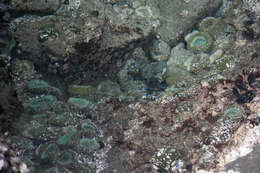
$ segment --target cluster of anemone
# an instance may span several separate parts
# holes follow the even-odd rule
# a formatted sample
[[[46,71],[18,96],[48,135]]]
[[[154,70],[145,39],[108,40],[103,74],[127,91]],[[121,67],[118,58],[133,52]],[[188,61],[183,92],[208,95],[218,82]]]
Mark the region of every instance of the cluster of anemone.
[[[208,17],[204,19],[203,19],[201,23],[199,24],[198,29],[189,34],[185,37],[185,41],[187,42],[187,48],[192,51],[196,53],[203,52],[205,52],[209,50],[212,44],[212,40],[216,38],[216,37],[224,28],[224,24],[221,19],[216,18],[212,17]]]

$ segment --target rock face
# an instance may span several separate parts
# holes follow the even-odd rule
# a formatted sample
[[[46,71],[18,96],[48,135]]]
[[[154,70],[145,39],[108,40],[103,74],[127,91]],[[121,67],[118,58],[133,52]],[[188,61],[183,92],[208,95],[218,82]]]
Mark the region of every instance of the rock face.
[[[252,121],[251,114],[259,114],[260,69],[254,58],[259,60],[257,53],[249,57],[248,52],[252,52],[258,47],[254,41],[240,40],[244,35],[252,32],[260,33],[258,24],[251,24],[249,33],[245,32],[248,27],[243,27],[244,22],[236,21],[225,27],[219,18],[210,17],[200,20],[214,12],[221,5],[221,0],[179,1],[131,0],[85,0],[39,1],[40,7],[33,10],[30,3],[37,2],[31,0],[21,4],[14,0],[12,5],[13,11],[23,11],[27,14],[37,14],[19,17],[12,21],[10,30],[15,41],[9,44],[5,55],[0,55],[10,60],[11,70],[3,65],[0,81],[12,84],[8,71],[12,72],[19,99],[23,101],[25,112],[15,128],[21,133],[11,137],[12,147],[17,149],[29,168],[34,172],[127,172],[131,173],[170,172],[196,172],[200,169],[209,170],[217,166],[219,154],[231,144],[241,125],[249,126]],[[0,106],[0,111],[18,116],[19,104],[15,102],[16,94],[12,88],[0,91]],[[180,38],[190,32],[186,43],[176,43]],[[194,26],[198,22],[198,31],[194,31]],[[244,18],[237,15],[238,20]],[[4,107],[9,103],[11,107]],[[235,9],[234,13],[240,15]]]
[[[60,0],[52,0],[48,1],[42,0],[32,0],[26,1],[12,0],[10,6],[10,10],[12,10],[19,13],[20,11],[20,13],[25,11],[39,13],[51,13],[56,11],[60,5]]]
[[[159,13],[159,19],[161,23],[161,27],[158,30],[163,40],[167,42],[172,46],[179,40],[180,40],[182,36],[191,30],[191,28],[195,26],[198,20],[202,19],[205,16],[209,16],[214,14],[219,8],[222,2],[221,0],[206,0],[194,1],[190,1],[186,3],[183,1],[176,1],[168,0],[160,1],[156,0],[152,0],[147,3],[152,7],[156,8],[155,13]]]
[[[0,0],[0,27],[1,25],[0,34],[0,43],[1,41],[0,48],[0,89],[1,87],[0,94],[0,133],[13,130],[13,122],[17,120],[21,115],[23,112],[23,108],[22,104],[18,99],[16,91],[14,87],[13,78],[11,74],[11,70],[9,65],[8,67],[8,58],[5,58],[15,46],[15,41],[11,39],[7,31],[8,22],[9,22],[10,15],[8,11],[8,7],[7,2],[3,3]]]
[[[91,83],[96,85],[104,78],[115,78],[122,64],[127,58],[129,53],[138,43],[147,44],[149,40],[153,37],[153,31],[161,36],[162,43],[167,42],[171,47],[185,34],[191,31],[195,24],[206,15],[212,14],[220,7],[222,0],[187,1],[187,4],[183,1],[158,1],[154,0],[140,1],[140,3],[127,1],[107,1],[105,2],[88,0],[84,1],[58,1],[53,1],[40,1],[39,8],[32,8],[33,1],[21,4],[17,1],[13,1],[11,5],[11,9],[18,12],[25,11],[28,15],[32,12],[40,15],[36,17],[32,16],[20,17],[13,21],[12,26],[14,36],[19,43],[20,57],[32,61],[40,71],[53,75],[53,74],[61,76],[68,82],[74,82],[78,81]],[[163,60],[167,59],[166,55]]]
[[[110,4],[101,3],[100,1],[89,1],[81,1],[80,4],[76,4],[76,1],[72,1],[68,4],[62,4],[55,14],[42,17],[22,17],[17,19],[13,22],[14,26],[14,35],[17,39],[22,55],[26,55],[26,59],[30,59],[41,71],[63,76],[67,81],[80,80],[89,82],[94,77],[97,81],[106,76],[111,76],[115,75],[117,68],[115,64],[117,60],[124,61],[124,55],[135,47],[134,45],[149,38],[151,34],[152,27],[144,20],[137,20],[130,18],[126,21],[114,10]]]

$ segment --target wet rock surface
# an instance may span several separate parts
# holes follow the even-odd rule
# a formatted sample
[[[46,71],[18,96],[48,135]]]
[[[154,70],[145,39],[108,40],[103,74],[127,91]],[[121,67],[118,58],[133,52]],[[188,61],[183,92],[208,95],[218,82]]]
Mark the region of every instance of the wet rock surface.
[[[230,170],[233,164],[223,158],[229,158],[228,148],[235,149],[245,139],[249,127],[258,128],[260,75],[258,43],[259,35],[257,3],[250,1],[224,1],[218,12],[218,17],[208,17],[210,10],[219,8],[222,1],[203,0],[199,1],[134,1],[109,0],[101,1],[73,1],[60,1],[58,7],[51,5],[57,1],[40,2],[46,4],[33,15],[28,15],[15,18],[10,25],[10,33],[0,50],[6,50],[1,56],[9,69],[17,96],[22,102],[25,113],[14,124],[17,133],[10,137],[12,147],[20,151],[18,155],[24,160],[32,172],[133,172],[181,172],[181,173]],[[24,7],[15,7],[17,11],[27,8],[24,14],[34,14],[25,2]],[[8,80],[8,75],[3,72],[3,80]],[[254,16],[248,15],[247,10],[254,11]],[[176,41],[185,36],[175,47]],[[239,165],[236,169],[243,171]],[[173,28],[181,32],[176,33]],[[252,137],[258,133],[251,133]],[[237,159],[242,156],[237,154]],[[176,9],[173,15],[172,9]],[[53,7],[50,11],[49,6]]]
[[[60,8],[53,14],[41,18],[33,16],[28,21],[25,16],[17,19],[13,22],[14,26],[14,37],[17,39],[22,55],[26,55],[26,59],[31,60],[38,67],[46,67],[40,69],[48,74],[64,76],[65,81],[74,82],[78,80],[89,82],[94,77],[98,81],[107,76],[114,77],[118,69],[116,65],[116,61],[124,61],[126,53],[133,49],[136,43],[147,40],[151,35],[151,28],[146,21],[141,20],[137,21],[131,18],[125,23],[110,6],[98,1],[82,1],[79,6],[76,1],[72,1],[68,4],[62,4]],[[114,67],[109,68],[114,64]]]

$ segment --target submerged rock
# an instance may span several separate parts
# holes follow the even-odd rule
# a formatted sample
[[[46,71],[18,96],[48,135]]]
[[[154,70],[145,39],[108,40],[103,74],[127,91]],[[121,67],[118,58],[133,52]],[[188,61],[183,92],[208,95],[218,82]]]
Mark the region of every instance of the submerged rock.
[[[206,33],[205,32],[211,35],[211,37],[215,38],[220,32],[224,31],[225,25],[223,21],[219,18],[211,17],[207,17],[203,19],[199,24],[199,31]]]
[[[192,52],[184,48],[184,44],[182,43],[181,43],[171,49],[171,54],[167,63],[166,71],[164,72],[163,76],[168,86],[177,85],[181,85],[187,82],[190,83],[195,76],[192,75],[189,71],[190,71],[193,64],[191,63],[193,62],[195,63],[196,62],[196,58]]]
[[[164,78],[168,86],[176,85],[177,86],[186,85],[184,86],[189,86],[192,82],[194,78],[193,75],[184,69],[175,65],[171,65],[173,66],[168,66],[166,71],[164,75]]]
[[[154,62],[144,65],[144,66],[141,71],[141,75],[142,77],[145,81],[148,87],[151,88],[160,90],[164,88],[164,81],[163,76],[164,70],[166,67],[166,62],[162,62],[163,61],[159,62]]]
[[[154,60],[159,61],[167,60],[170,54],[170,46],[165,42],[161,40],[154,40],[151,47],[150,48],[150,52],[151,56]]]
[[[25,78],[30,78],[35,72],[34,65],[31,61],[25,60],[20,60],[19,59],[15,60],[12,64],[12,68],[11,66],[12,73],[20,78],[27,79]]]
[[[97,88],[97,91],[101,93],[105,96],[119,96],[121,93],[120,87],[116,82],[110,81],[104,81],[100,83]]]

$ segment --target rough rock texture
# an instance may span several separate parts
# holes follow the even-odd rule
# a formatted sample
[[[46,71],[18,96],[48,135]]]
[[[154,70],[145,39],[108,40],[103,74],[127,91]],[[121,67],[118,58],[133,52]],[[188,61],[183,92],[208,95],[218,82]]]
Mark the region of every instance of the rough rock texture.
[[[10,12],[9,14],[8,7],[9,1],[1,0],[0,3],[0,43],[1,41],[0,48],[0,89],[1,87],[0,96],[0,172],[7,173],[28,173],[29,171],[25,163],[22,162],[20,158],[16,155],[15,151],[10,148],[10,140],[8,137],[8,132],[14,132],[14,122],[17,122],[17,119],[21,116],[23,112],[23,108],[22,104],[18,99],[17,94],[15,89],[11,72],[10,66],[8,66],[8,58],[6,58],[10,53],[15,46],[15,42],[13,41],[8,33],[7,28],[10,17]]]
[[[29,169],[28,169],[26,164],[24,162],[23,163],[19,157],[17,157],[14,151],[10,146],[10,139],[8,139],[7,135],[1,135],[0,138],[0,172],[5,173],[29,173]]]
[[[232,90],[236,85],[239,75],[236,80],[220,80],[213,82],[204,82],[200,85],[174,98],[166,94],[155,102],[143,103],[142,102],[130,103],[123,102],[118,99],[111,99],[98,105],[88,113],[95,119],[95,123],[103,130],[105,145],[107,150],[103,151],[107,155],[106,159],[108,166],[102,172],[120,171],[137,173],[142,172],[186,172],[190,173],[197,172],[201,169],[208,170],[214,170],[221,160],[224,165],[229,160],[240,154],[238,149],[234,149],[234,152],[230,153],[229,146],[237,148],[238,144],[242,143],[248,133],[246,129],[251,125],[249,120],[259,113],[259,95],[257,94],[250,103],[247,99],[245,104],[238,104]],[[258,140],[253,139],[253,136],[258,137],[257,133],[258,127],[255,127],[255,131],[251,131],[250,137],[245,144],[255,144]],[[259,73],[255,73],[254,68],[253,71],[246,73],[245,78],[249,75],[254,75],[259,80]],[[232,163],[230,163],[224,168],[228,169]],[[102,157],[96,161],[102,161]]]
[[[76,81],[78,80],[90,82],[93,77],[98,80],[105,76],[111,76],[115,75],[117,70],[116,61],[124,61],[124,55],[135,47],[134,45],[151,37],[151,27],[146,21],[142,20],[138,21],[130,18],[129,20],[125,21],[119,17],[112,7],[99,1],[88,1],[82,1],[80,5],[74,4],[72,0],[69,5],[63,5],[54,15],[46,16],[41,18],[37,17],[22,17],[17,19],[14,23],[16,27],[14,35],[18,42],[23,55],[26,59],[30,59],[41,70],[53,74],[58,74],[64,77],[68,81]]]
[[[260,33],[258,25],[244,26],[247,19],[246,15],[238,16],[237,20],[230,24],[236,30],[232,47],[228,54],[235,55],[237,65],[224,62],[225,70],[213,75],[189,89],[184,86],[182,90],[168,87],[165,91],[162,75],[165,62],[149,62],[149,50],[135,51],[141,57],[128,56],[135,47],[150,48],[145,45],[151,36],[151,22],[161,15],[161,26],[152,26],[159,31],[162,37],[172,44],[190,29],[209,11],[218,7],[222,1],[187,1],[159,1],[151,0],[141,4],[141,6],[128,8],[127,0],[115,0],[95,1],[86,0],[78,4],[72,0],[68,5],[62,4],[60,8],[52,15],[41,17],[29,16],[18,18],[11,24],[18,46],[14,55],[22,60],[15,65],[21,69],[28,68],[29,74],[34,71],[28,60],[34,63],[38,74],[30,77],[43,80],[41,74],[45,75],[49,74],[53,78],[62,75],[61,79],[76,85],[71,86],[91,86],[99,83],[97,90],[106,92],[106,87],[100,83],[103,79],[115,76],[121,67],[118,79],[121,87],[114,92],[126,92],[130,96],[137,94],[146,99],[146,84],[153,86],[161,91],[153,101],[147,100],[137,100],[131,101],[122,97],[105,98],[96,103],[92,103],[85,99],[70,98],[68,102],[77,104],[67,105],[67,99],[50,95],[44,96],[23,88],[28,81],[18,75],[16,82],[20,89],[19,95],[25,103],[25,110],[32,108],[38,114],[33,115],[31,110],[26,111],[27,115],[18,128],[24,136],[17,136],[13,146],[19,149],[22,157],[28,156],[29,166],[40,172],[55,170],[62,172],[109,172],[147,173],[154,172],[196,172],[200,169],[208,170],[216,168],[221,153],[228,147],[233,144],[233,139],[242,126],[249,126],[250,119],[253,114],[259,114],[259,84],[260,74],[258,53],[254,52],[255,40],[260,38],[252,32]],[[184,66],[185,62],[177,58],[170,61]],[[205,74],[210,73],[211,68],[205,68]],[[79,85],[82,81],[91,85]],[[67,152],[65,144],[72,150]],[[93,153],[85,152],[86,147]],[[141,74],[142,79],[134,78]],[[49,163],[44,166],[37,163]],[[167,33],[173,37],[166,38]],[[218,80],[212,77],[218,75]],[[184,44],[181,49],[186,50]],[[90,171],[83,171],[84,167]],[[171,30],[177,27],[177,31]],[[187,66],[193,63],[189,61]],[[219,64],[211,64],[215,67]],[[236,9],[234,13],[240,11]],[[113,86],[113,82],[108,85]]]
[[[42,13],[44,14],[53,12],[57,10],[60,5],[61,0],[47,0],[49,1],[43,0],[32,0],[26,1],[12,0],[10,6],[10,10],[13,10],[14,12],[21,13],[27,11],[27,12],[31,12],[38,13],[38,14]]]
[[[23,108],[22,103],[18,100],[16,92],[12,83],[12,79],[8,70],[5,63],[1,60],[0,71],[1,71],[0,78],[0,84],[1,88],[0,97],[0,131],[3,132],[8,131],[12,131],[12,123],[18,119],[21,115],[23,112]]]
[[[10,15],[8,11],[8,5],[7,7],[8,2],[7,2],[2,1],[5,3],[0,2],[0,24],[1,28],[0,30],[1,34],[0,41],[1,42],[0,47],[0,89],[1,87],[0,94],[0,133],[13,130],[13,125],[12,127],[13,122],[17,120],[21,115],[23,112],[23,108],[22,104],[18,99],[16,91],[14,88],[13,77],[12,79],[10,66],[8,66],[8,59],[3,57],[8,55],[14,46],[14,45],[11,40],[12,40],[10,36],[8,35],[6,27],[2,27],[2,25],[4,26],[9,21],[3,16]]]
[[[199,20],[206,16],[214,15],[220,6],[223,0],[207,0],[193,1],[189,1],[188,0],[186,4],[185,1],[177,1],[167,0],[161,1],[155,0],[151,0],[147,3],[153,7],[155,13],[159,13],[159,19],[161,23],[161,27],[158,30],[160,34],[162,39],[172,46],[179,40],[180,40],[182,36],[191,31],[191,28],[193,28]]]
[[[55,1],[41,2],[44,3],[38,11],[44,14],[54,14],[42,17],[28,16],[19,18],[14,21],[14,35],[18,42],[23,57],[32,61],[42,71],[61,76],[67,81],[76,83],[80,82],[84,82],[96,84],[104,78],[115,78],[119,69],[128,57],[128,53],[139,43],[146,44],[151,37],[153,37],[152,31],[157,32],[161,35],[161,39],[167,42],[172,46],[185,34],[191,31],[196,23],[205,16],[214,14],[221,4],[221,0],[214,0],[190,1],[186,4],[185,1],[157,1],[153,0],[147,1],[145,6],[141,6],[133,10],[134,6],[132,8],[120,1],[111,2],[91,1],[93,0],[80,1],[72,0],[67,4],[61,0],[60,4]],[[22,4],[24,7],[19,6],[19,2],[13,1],[12,10],[18,10],[24,9],[25,13],[31,14],[32,10],[29,5],[35,1]],[[160,22],[158,26],[158,18]],[[91,80],[95,77],[95,81]]]

